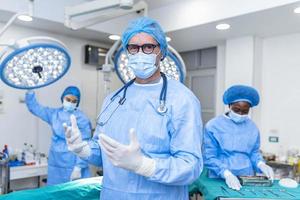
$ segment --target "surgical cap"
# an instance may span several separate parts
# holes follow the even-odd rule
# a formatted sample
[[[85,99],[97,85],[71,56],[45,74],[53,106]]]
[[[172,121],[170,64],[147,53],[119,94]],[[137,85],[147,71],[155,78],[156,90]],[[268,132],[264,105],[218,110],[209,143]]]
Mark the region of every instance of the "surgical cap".
[[[77,97],[77,107],[78,107],[80,100],[80,95],[81,97],[80,92],[80,90],[75,86],[70,86],[66,88],[61,96],[61,101],[63,102],[64,97],[67,95],[72,95],[76,97]]]
[[[167,55],[167,51],[168,47],[166,39],[166,36],[164,32],[158,23],[158,22],[150,18],[146,17],[141,17],[139,18],[134,20],[130,22],[128,26],[124,32],[122,36],[122,44],[124,49],[126,49],[126,47],[130,39],[135,35],[142,32],[146,33],[150,35],[159,43],[162,55],[162,58],[165,58]]]
[[[244,101],[249,103],[251,107],[258,105],[260,98],[258,93],[257,90],[252,87],[247,86],[243,85],[235,85],[226,90],[223,96],[223,101],[225,105],[231,104],[237,102]]]

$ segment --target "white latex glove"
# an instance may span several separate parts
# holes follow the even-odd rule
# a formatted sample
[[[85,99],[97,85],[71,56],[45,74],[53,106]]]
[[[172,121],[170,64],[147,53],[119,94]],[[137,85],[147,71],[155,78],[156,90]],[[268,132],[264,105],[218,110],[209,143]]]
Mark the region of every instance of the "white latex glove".
[[[241,185],[237,177],[230,172],[229,170],[225,170],[223,176],[224,174],[226,185],[227,183],[228,187],[234,190],[240,190],[242,186]]]
[[[264,163],[265,162],[260,161],[257,166],[263,173],[265,175],[272,181],[274,180],[274,172],[272,168]]]
[[[81,168],[80,168],[76,166],[75,166],[71,174],[70,180],[72,180],[70,181],[76,180],[81,178]]]
[[[73,152],[78,156],[82,158],[85,158],[91,155],[91,150],[87,142],[82,140],[81,133],[77,125],[76,117],[73,115],[70,116],[71,123],[71,127],[67,126],[65,123],[63,125],[65,129],[65,134],[68,147],[69,150]]]
[[[156,164],[155,160],[147,157],[142,154],[138,140],[136,134],[135,129],[130,129],[129,134],[130,132],[130,144],[126,145],[122,144],[107,136],[103,134],[100,134],[99,145],[100,143],[101,148],[106,154],[111,162],[114,166],[126,169],[147,177],[151,177],[154,173]]]

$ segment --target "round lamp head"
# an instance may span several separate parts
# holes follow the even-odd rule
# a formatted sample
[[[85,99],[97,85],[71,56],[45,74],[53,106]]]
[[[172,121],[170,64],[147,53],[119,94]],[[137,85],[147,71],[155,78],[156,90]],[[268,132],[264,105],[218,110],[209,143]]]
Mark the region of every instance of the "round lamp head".
[[[71,60],[69,55],[66,50],[62,45],[55,43],[38,43],[34,44],[31,43],[29,44],[17,49],[13,49],[13,51],[9,52],[5,52],[6,56],[2,60],[0,66],[0,73],[2,81],[8,85],[15,88],[22,89],[33,89],[43,87],[51,84],[63,77],[68,70],[70,66]]]

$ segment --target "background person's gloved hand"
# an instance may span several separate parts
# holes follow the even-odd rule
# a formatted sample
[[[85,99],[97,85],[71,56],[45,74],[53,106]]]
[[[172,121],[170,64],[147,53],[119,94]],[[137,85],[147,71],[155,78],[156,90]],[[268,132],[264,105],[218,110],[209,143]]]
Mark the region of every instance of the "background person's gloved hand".
[[[241,185],[237,177],[230,172],[229,170],[225,170],[223,176],[224,174],[225,181],[228,187],[235,190],[240,190],[242,186]]]
[[[87,142],[82,140],[81,133],[77,125],[76,117],[73,115],[70,116],[71,123],[71,127],[68,126],[64,123],[63,125],[65,129],[65,133],[67,145],[68,145],[68,149],[73,152],[78,156],[82,158],[85,158],[90,156],[91,152],[91,150]]]
[[[75,166],[71,174],[70,179],[71,181],[76,180],[81,178],[81,168],[76,166]]]
[[[272,181],[274,180],[274,172],[272,168],[264,163],[265,162],[260,161],[257,166],[263,173],[265,175]]]
[[[130,145],[125,145],[120,143],[104,134],[100,134],[99,145],[100,143],[101,148],[106,154],[113,165],[122,168],[132,171],[136,173],[147,177],[151,177],[154,173],[156,164],[155,160],[145,156],[141,152],[139,143],[134,129],[130,129]]]

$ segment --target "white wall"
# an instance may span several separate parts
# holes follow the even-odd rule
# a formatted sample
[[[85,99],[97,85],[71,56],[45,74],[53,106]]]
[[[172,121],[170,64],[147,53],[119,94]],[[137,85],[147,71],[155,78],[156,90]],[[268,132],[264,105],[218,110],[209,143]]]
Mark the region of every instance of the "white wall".
[[[103,45],[94,42],[61,35],[51,34],[37,30],[14,26],[9,29],[0,39],[1,42],[6,41],[11,38],[15,39],[37,35],[44,35],[53,37],[58,39],[65,43],[71,55],[72,61],[71,68],[65,76],[57,82],[47,87],[43,88],[37,90],[38,98],[41,104],[53,107],[61,106],[60,96],[65,87],[72,85],[76,85],[81,89],[82,97],[80,107],[90,118],[93,123],[101,106],[96,104],[101,104],[104,96],[102,72],[98,72],[98,79],[96,68],[93,66],[83,64],[84,45],[91,44],[103,46]],[[24,98],[25,91],[11,88],[6,85],[2,82],[0,82],[0,96],[2,92],[4,96],[4,112],[0,114],[0,151],[5,143],[6,144],[13,148],[22,148],[23,143],[27,142],[37,147],[44,152],[48,151],[51,134],[50,126],[33,116],[27,109],[25,104],[19,102],[19,98]],[[113,73],[111,89],[113,90],[119,87],[121,83]],[[99,103],[96,102],[97,92],[97,84],[99,87]],[[0,23],[0,27],[4,26]]]
[[[261,126],[262,144],[262,149],[263,149],[269,152],[280,152],[280,146],[286,151],[288,147],[296,147],[300,150],[300,130],[299,126],[300,100],[300,58],[299,54],[300,50],[300,34],[294,34],[292,35],[287,35],[283,36],[266,38],[263,43],[263,68],[262,89],[261,118],[262,122]],[[268,135],[279,135],[279,144],[268,142]]]

